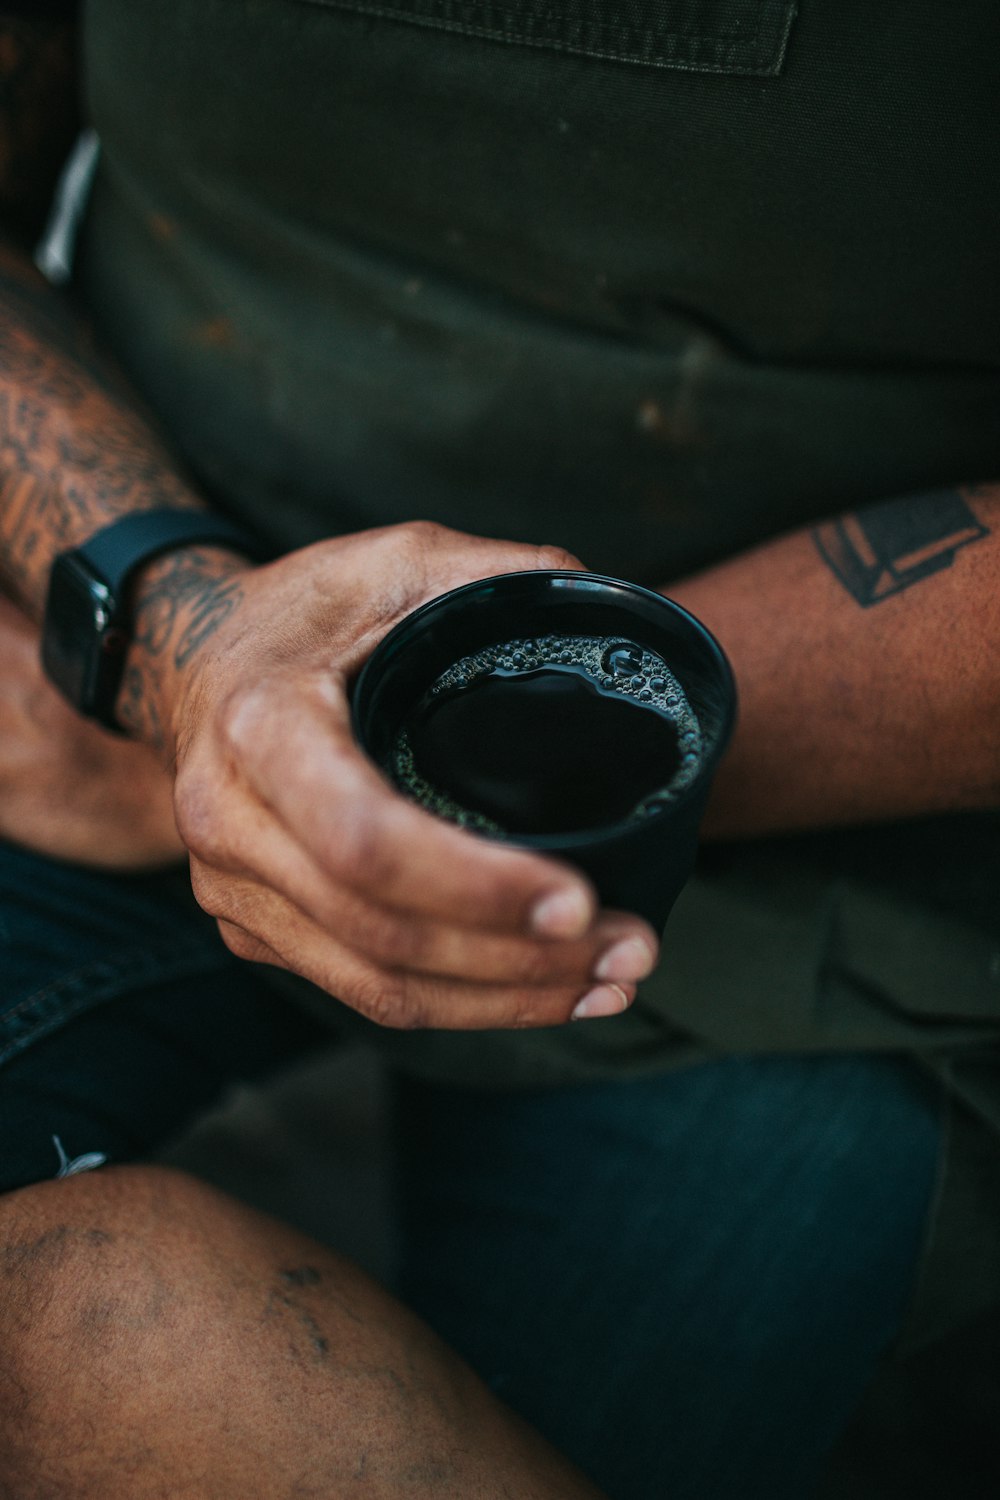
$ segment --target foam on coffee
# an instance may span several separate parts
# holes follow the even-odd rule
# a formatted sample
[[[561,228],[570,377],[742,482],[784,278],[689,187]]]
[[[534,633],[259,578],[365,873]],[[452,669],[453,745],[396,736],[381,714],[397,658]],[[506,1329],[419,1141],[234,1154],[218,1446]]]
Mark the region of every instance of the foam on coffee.
[[[460,658],[434,681],[397,735],[387,768],[402,791],[435,814],[466,828],[496,836],[571,832],[649,816],[682,794],[697,776],[703,758],[703,732],[678,680],[657,653],[622,636],[547,634],[505,641]]]

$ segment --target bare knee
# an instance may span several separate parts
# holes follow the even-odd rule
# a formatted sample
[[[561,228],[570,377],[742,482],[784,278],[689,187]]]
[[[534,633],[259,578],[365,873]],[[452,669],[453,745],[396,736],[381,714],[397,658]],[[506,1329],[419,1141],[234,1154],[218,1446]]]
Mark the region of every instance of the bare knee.
[[[21,1189],[0,1199],[0,1274],[4,1291],[0,1301],[0,1332],[7,1347],[18,1347],[26,1336],[33,1350],[42,1342],[88,1332],[119,1313],[138,1327],[137,1314],[155,1295],[162,1279],[162,1263],[175,1260],[195,1203],[206,1189],[183,1174],[155,1167],[113,1168]]]
[[[274,1500],[287,1495],[431,1496],[443,1493],[545,1500],[594,1495],[493,1402],[486,1391],[421,1325],[355,1268],[308,1239],[182,1174],[154,1168],[115,1168],[26,1189],[0,1201],[0,1404],[6,1428],[0,1450],[0,1497],[33,1500],[159,1500],[165,1495],[197,1493],[242,1500]]]
[[[109,1169],[21,1190],[0,1199],[0,1400],[8,1436],[0,1456],[0,1494],[46,1495],[63,1492],[37,1487],[51,1463],[73,1461],[81,1476],[95,1450],[94,1431],[140,1424],[144,1404],[172,1401],[170,1370],[197,1383],[208,1352],[201,1291],[212,1278],[197,1236],[198,1208],[210,1191],[182,1174],[154,1167]]]
[[[0,1333],[5,1351],[37,1358],[53,1341],[93,1327],[100,1307],[130,1302],[138,1290],[137,1283],[150,1272],[149,1241],[157,1238],[157,1199],[174,1184],[159,1169],[119,1168],[25,1188],[0,1199],[0,1271],[3,1293],[0,1297]]]
[[[0,1386],[0,1404],[10,1416],[11,1438],[0,1455],[0,1497],[21,1500],[112,1500],[184,1492],[183,1476],[209,1475],[206,1492],[246,1500],[295,1493],[296,1476],[318,1465],[332,1482],[302,1493],[340,1493],[332,1477],[353,1474],[358,1464],[379,1471],[422,1462],[428,1425],[450,1451],[455,1434],[437,1415],[451,1397],[453,1375],[437,1353],[418,1357],[419,1333],[413,1321],[360,1272],[318,1245],[183,1174],[155,1168],[115,1168],[34,1187],[0,1201]],[[30,1476],[52,1475],[45,1489]]]

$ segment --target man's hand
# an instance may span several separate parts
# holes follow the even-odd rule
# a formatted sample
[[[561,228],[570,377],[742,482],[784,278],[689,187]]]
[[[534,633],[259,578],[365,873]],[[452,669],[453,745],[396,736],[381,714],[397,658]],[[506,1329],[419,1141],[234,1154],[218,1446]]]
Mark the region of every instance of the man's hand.
[[[7,599],[0,595],[0,836],[52,857],[104,869],[136,870],[160,867],[182,858],[184,851],[173,819],[171,780],[148,747],[123,740],[82,719],[45,679],[40,665],[37,628]]]
[[[237,954],[292,969],[379,1022],[395,1026],[486,1027],[547,1024],[623,1010],[655,960],[656,938],[636,917],[597,914],[595,895],[581,877],[552,862],[458,830],[407,803],[363,756],[351,737],[346,685],[386,630],[420,603],[458,584],[505,571],[568,563],[558,551],[488,542],[417,524],[325,542],[257,571],[219,548],[183,549],[142,569],[133,597],[137,629],[116,711],[135,738],[157,747],[178,775],[176,805],[197,895]],[[95,355],[87,332],[21,260],[0,257],[6,305],[0,308],[0,581],[31,618],[40,618],[53,559],[121,516],[164,506],[201,509],[203,504],[117,374]],[[60,834],[60,853],[80,855]],[[36,803],[33,842],[51,848],[38,832]]]
[[[403,799],[359,749],[351,733],[348,686],[379,640],[404,614],[452,587],[489,575],[523,568],[580,566],[560,551],[488,541],[419,523],[326,541],[255,570],[201,553],[179,554],[151,566],[139,589],[137,638],[119,707],[126,720],[161,738],[165,753],[176,758],[176,814],[190,854],[194,891],[236,955],[293,970],[385,1026],[468,1028],[557,1024],[577,1015],[612,1014],[625,1008],[655,961],[656,937],[633,915],[598,913],[593,892],[581,876],[554,862],[461,831]]]

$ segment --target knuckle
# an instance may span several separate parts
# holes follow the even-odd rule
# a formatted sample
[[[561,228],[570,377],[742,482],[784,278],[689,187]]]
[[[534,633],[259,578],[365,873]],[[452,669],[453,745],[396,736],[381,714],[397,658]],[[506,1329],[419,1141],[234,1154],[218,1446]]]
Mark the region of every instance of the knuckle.
[[[192,860],[191,865],[191,887],[196,900],[203,911],[215,920],[225,946],[238,957],[256,959],[262,953],[271,954],[266,940],[256,935],[267,915],[266,900],[257,888],[235,883],[228,877],[222,876]]]
[[[381,971],[374,976],[366,998],[366,1014],[378,1025],[386,1029],[401,1031],[424,1029],[433,1024],[435,1007],[433,1002],[432,983],[424,977],[396,972]]]
[[[528,1029],[549,1023],[548,1015],[539,1013],[538,999],[528,991],[518,990],[512,995],[508,1024],[511,1029]]]
[[[423,960],[428,950],[428,940],[418,926],[410,922],[383,912],[374,912],[353,923],[349,941],[359,950],[387,965],[404,969],[416,966]]]
[[[226,904],[223,898],[223,887],[212,869],[194,857],[190,862],[190,879],[193,894],[199,906],[208,915],[218,919],[226,915]]]
[[[336,844],[330,851],[331,867],[347,886],[356,890],[382,890],[392,886],[398,873],[398,862],[386,849],[376,821],[360,812],[355,812],[343,819],[339,826]]]
[[[551,986],[567,980],[575,968],[581,968],[578,960],[575,964],[573,956],[563,953],[558,945],[533,944],[525,948],[518,962],[516,979],[519,983],[536,987]]]
[[[417,519],[400,523],[395,529],[394,544],[402,549],[404,557],[411,568],[419,568],[421,578],[431,556],[439,550],[447,533],[447,529],[435,522],[422,519]]]
[[[273,705],[268,705],[268,694],[264,686],[259,683],[233,691],[219,709],[219,731],[226,749],[237,758],[242,759],[259,747],[263,733],[273,714]]]
[[[386,1029],[409,1029],[405,982],[401,976],[383,971],[373,971],[356,983],[351,999],[356,1008],[376,1025]]]
[[[446,530],[438,523],[424,519],[415,519],[403,523],[401,529],[409,544],[418,547],[433,545],[442,538]]]
[[[263,946],[245,930],[228,921],[219,919],[217,925],[224,945],[235,957],[246,960],[251,960],[260,956]]]
[[[223,827],[218,808],[218,788],[207,775],[182,769],[178,775],[174,796],[174,810],[177,827],[184,844],[194,854],[210,863],[221,854]]]
[[[581,568],[580,560],[566,549],[556,545],[541,545],[536,548],[537,567],[542,569],[557,570],[577,570]]]

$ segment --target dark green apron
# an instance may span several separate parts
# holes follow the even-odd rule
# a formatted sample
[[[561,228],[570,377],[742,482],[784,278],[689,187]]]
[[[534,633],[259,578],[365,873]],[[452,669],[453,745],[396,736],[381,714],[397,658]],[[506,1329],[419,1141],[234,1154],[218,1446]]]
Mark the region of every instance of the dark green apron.
[[[1000,479],[1000,119],[996,90],[1000,11],[995,0],[800,0],[550,0],[177,0],[158,6],[89,0],[86,56],[89,109],[103,147],[78,280],[108,337],[210,493],[281,548],[374,524],[429,517],[468,531],[567,545],[592,568],[658,585],[782,531],[867,502],[962,481]],[[948,1082],[950,1137],[934,1247],[918,1303],[917,1337],[927,1337],[998,1296],[1000,1213],[983,1207],[1000,1189],[1000,846],[997,817],[989,813],[708,849],[668,928],[665,961],[628,1018],[551,1032],[382,1038],[411,1068],[495,1086],[664,1068],[727,1050],[901,1049]],[[945,1230],[958,1212],[976,1247],[956,1295]]]

